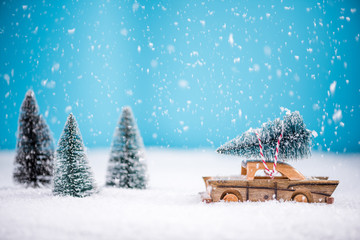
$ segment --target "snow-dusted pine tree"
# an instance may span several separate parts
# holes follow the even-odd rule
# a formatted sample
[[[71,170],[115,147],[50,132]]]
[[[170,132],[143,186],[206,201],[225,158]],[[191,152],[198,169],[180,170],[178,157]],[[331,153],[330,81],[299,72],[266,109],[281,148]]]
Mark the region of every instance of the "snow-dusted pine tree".
[[[276,145],[281,133],[283,133],[283,139],[280,141],[278,157],[279,160],[296,159],[309,156],[311,153],[312,132],[307,129],[299,112],[287,112],[283,120],[277,119],[268,122],[262,125],[262,127],[258,129],[250,129],[241,135],[226,143],[217,149],[218,153],[244,156],[244,157],[252,159],[257,159],[260,157],[259,152],[259,143],[255,132],[257,132],[261,140],[264,155],[266,160],[273,160],[275,155]]]
[[[145,189],[147,181],[146,174],[146,166],[144,160],[143,142],[137,127],[132,111],[130,107],[123,107],[122,114],[120,120],[114,134],[112,145],[106,180],[106,185],[123,188],[130,188]]]
[[[88,162],[81,134],[74,116],[71,112],[67,119],[63,132],[59,141],[56,156],[53,192],[55,195],[79,197],[85,197],[94,193],[96,187],[95,186],[93,175]]]
[[[50,184],[52,179],[54,152],[53,140],[48,126],[45,121],[39,113],[39,111],[34,92],[32,90],[28,90],[26,94],[20,109],[18,130],[17,147],[15,162],[15,168],[13,176],[15,182],[27,185],[25,186],[37,187]]]

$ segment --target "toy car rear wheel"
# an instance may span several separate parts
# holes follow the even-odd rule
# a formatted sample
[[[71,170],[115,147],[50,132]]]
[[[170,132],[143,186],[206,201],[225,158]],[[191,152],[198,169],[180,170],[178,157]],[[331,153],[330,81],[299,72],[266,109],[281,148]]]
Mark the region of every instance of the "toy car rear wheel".
[[[220,198],[220,200],[222,200],[226,202],[242,202],[243,200],[241,195],[237,190],[231,189],[232,190],[228,190],[224,192],[223,192]]]
[[[298,202],[311,203],[313,202],[313,198],[310,192],[305,190],[299,190],[294,192],[291,198],[292,201]]]
[[[225,195],[223,199],[225,202],[238,202],[239,200],[239,199],[235,194],[229,193]]]

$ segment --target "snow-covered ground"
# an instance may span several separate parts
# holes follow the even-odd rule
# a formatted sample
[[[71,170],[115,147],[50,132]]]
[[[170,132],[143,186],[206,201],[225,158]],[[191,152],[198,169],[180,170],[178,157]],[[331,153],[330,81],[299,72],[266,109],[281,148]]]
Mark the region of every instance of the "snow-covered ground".
[[[251,239],[360,239],[360,155],[350,155],[314,154],[313,158],[291,163],[306,176],[328,176],[332,179],[339,179],[340,183],[334,194],[335,201],[334,205],[318,204],[310,204],[272,201],[263,203],[258,202],[205,204],[201,202],[198,193],[205,190],[204,184],[201,177],[207,175],[232,175],[240,173],[241,159],[219,155],[210,150],[184,150],[148,149],[147,154],[150,179],[150,186],[147,191],[103,188],[108,158],[108,150],[92,150],[87,153],[99,187],[99,193],[87,198],[53,197],[50,189],[25,189],[12,183],[12,176],[14,152],[0,152],[0,239]]]

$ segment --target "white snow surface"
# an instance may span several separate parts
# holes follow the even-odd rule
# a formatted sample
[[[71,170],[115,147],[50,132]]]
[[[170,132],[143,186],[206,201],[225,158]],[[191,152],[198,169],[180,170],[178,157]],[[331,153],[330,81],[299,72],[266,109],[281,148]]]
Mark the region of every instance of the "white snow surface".
[[[306,176],[328,176],[341,181],[334,193],[335,203],[331,205],[272,201],[264,202],[224,203],[225,202],[207,204],[201,202],[198,192],[206,190],[201,176],[223,176],[240,174],[241,159],[217,154],[212,150],[187,150],[147,149],[148,168],[150,180],[148,190],[115,189],[104,187],[106,169],[110,150],[89,150],[88,157],[96,177],[99,193],[85,198],[57,197],[53,196],[50,189],[27,189],[13,184],[12,179],[14,152],[0,152],[0,239],[153,239],[356,239],[360,236],[360,155],[339,155],[314,153],[312,158],[290,163]]]

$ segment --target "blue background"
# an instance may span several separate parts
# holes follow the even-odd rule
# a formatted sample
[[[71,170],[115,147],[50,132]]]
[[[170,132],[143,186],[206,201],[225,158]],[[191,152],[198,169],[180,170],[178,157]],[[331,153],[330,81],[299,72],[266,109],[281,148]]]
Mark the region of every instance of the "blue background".
[[[68,115],[72,111],[77,119],[87,148],[109,147],[116,124],[120,116],[122,106],[128,105],[132,107],[146,146],[185,147],[216,147],[252,127],[257,128],[264,122],[282,116],[280,107],[300,111],[308,128],[318,133],[314,148],[324,151],[343,152],[360,152],[359,112],[360,68],[359,61],[360,1],[326,1],[322,4],[315,1],[147,1],[43,1],[4,1],[0,5],[0,149],[15,149],[19,109],[27,89],[34,89],[41,112],[45,117],[57,142]]]

